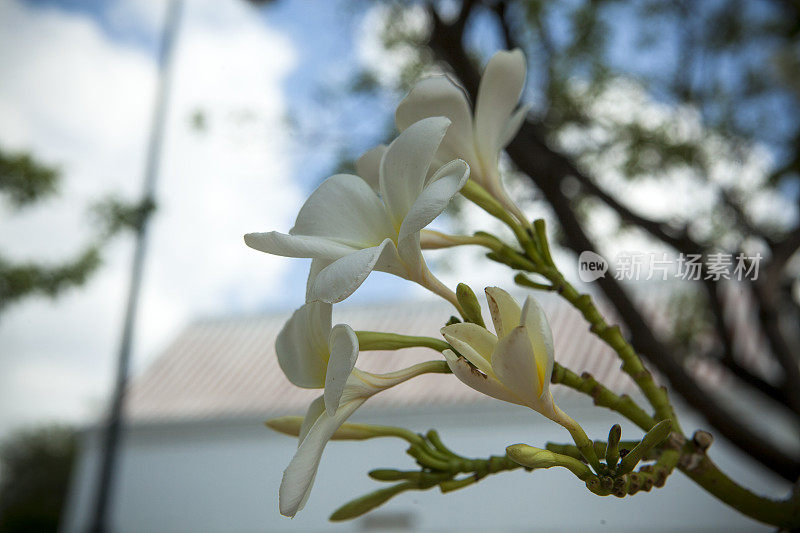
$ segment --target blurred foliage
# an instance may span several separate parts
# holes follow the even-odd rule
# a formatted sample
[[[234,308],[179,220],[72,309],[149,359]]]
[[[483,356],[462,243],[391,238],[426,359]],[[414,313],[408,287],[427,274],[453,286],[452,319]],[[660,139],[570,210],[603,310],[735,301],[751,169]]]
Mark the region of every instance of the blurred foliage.
[[[30,154],[22,152],[18,153],[8,153],[0,148],[0,192],[5,193],[14,207],[22,207],[56,193],[59,176],[57,169],[43,165],[32,158]]]
[[[75,430],[62,426],[48,426],[35,429],[20,431],[6,438],[0,445],[0,533],[44,532],[57,531],[68,488],[70,476],[77,449],[77,440]]]
[[[36,263],[13,263],[0,256],[0,313],[10,304],[29,295],[42,294],[52,298],[56,296],[66,289],[70,287],[83,285],[89,277],[101,264],[99,249],[95,246],[91,246],[73,260],[54,266],[48,266]]]
[[[107,238],[111,237],[124,230],[139,231],[156,207],[154,201],[147,199],[137,204],[125,201],[117,197],[111,196],[99,202],[93,206],[94,213],[98,219],[101,227],[104,227],[103,235]]]
[[[95,205],[92,210],[95,214],[97,231],[95,238],[71,259],[55,264],[33,260],[21,261],[11,259],[0,252],[0,313],[6,310],[10,304],[36,294],[54,298],[70,288],[84,285],[102,264],[101,252],[104,244],[113,236],[125,230],[137,231],[156,207],[151,201],[133,203],[114,197],[109,197]],[[0,149],[0,194],[8,199],[14,211],[33,205],[57,194],[61,175],[58,169],[38,162],[30,153],[21,152],[12,154]]]
[[[208,128],[208,124],[207,113],[201,109],[197,109],[190,115],[189,120],[190,126],[193,131],[200,133],[205,132]]]

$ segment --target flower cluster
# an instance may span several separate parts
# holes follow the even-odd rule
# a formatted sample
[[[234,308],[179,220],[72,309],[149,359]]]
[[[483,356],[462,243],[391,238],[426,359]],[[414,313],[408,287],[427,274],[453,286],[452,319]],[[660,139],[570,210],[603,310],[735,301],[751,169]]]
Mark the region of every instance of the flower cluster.
[[[800,499],[795,495],[779,501],[758,497],[732,481],[706,457],[712,435],[698,430],[690,440],[683,432],[666,388],[659,386],[619,327],[608,323],[589,295],[578,293],[553,261],[543,218],[531,222],[505,191],[498,167],[501,153],[524,123],[528,108],[518,105],[526,75],[524,55],[518,50],[497,53],[486,66],[473,112],[465,92],[444,75],[419,81],[396,110],[397,139],[366,152],[356,163],[357,176],[341,174],[326,179],[305,201],[290,231],[246,234],[246,245],[269,254],[312,259],[304,305],[294,312],[279,334],[275,347],[281,370],[294,385],[323,391],[308,407],[305,417],[285,416],[266,422],[270,428],[299,438],[298,447],[282,478],[279,494],[280,513],[293,518],[307,503],[326,444],[331,440],[360,440],[383,437],[402,438],[420,470],[379,468],[368,473],[373,480],[394,484],[350,501],[331,514],[331,520],[347,520],[362,515],[404,491],[438,488],[444,493],[465,488],[489,475],[521,468],[529,470],[557,467],[570,471],[592,494],[623,498],[662,487],[673,471],[679,468],[709,493],[756,520],[793,530],[800,526]],[[575,444],[546,443],[542,449],[522,443],[507,446],[504,454],[477,459],[461,456],[443,444],[435,429],[421,435],[404,428],[351,423],[346,420],[373,395],[427,373],[450,374],[468,386],[495,399],[527,407],[566,428]],[[588,373],[577,373],[555,362],[553,335],[543,308],[529,295],[521,306],[508,292],[495,286],[484,289],[494,331],[487,329],[481,305],[471,288],[462,283],[453,291],[435,277],[426,264],[423,249],[476,244],[487,249],[486,258],[515,270],[514,283],[535,290],[551,291],[570,304],[587,321],[590,331],[616,353],[622,370],[636,385],[653,411],[645,409],[631,396],[614,392]],[[420,285],[453,304],[461,318],[449,317],[438,338],[355,330],[346,324],[332,324],[332,307],[356,291],[373,270],[385,271]],[[554,403],[551,382],[590,395],[595,405],[617,411],[644,432],[641,438],[623,441],[621,425],[613,424],[606,440],[591,440],[579,425]],[[492,234],[450,235],[425,229],[459,194],[505,224],[515,237],[511,244]],[[367,373],[356,366],[360,351],[400,349],[423,346],[440,353],[442,357],[384,374]],[[608,266],[594,251],[580,255],[593,279]]]
[[[298,387],[324,389],[323,394],[311,404],[298,432],[300,446],[284,474],[280,490],[280,512],[292,517],[302,508],[308,498],[325,445],[353,412],[374,394],[424,373],[449,371],[470,387],[496,398],[529,407],[566,426],[575,423],[554,405],[549,386],[554,357],[552,335],[542,308],[530,296],[521,308],[502,288],[485,289],[496,334],[483,327],[482,319],[470,320],[479,309],[477,300],[461,297],[438,280],[428,268],[421,249],[457,243],[424,229],[471,180],[472,187],[491,197],[525,225],[525,217],[503,188],[498,169],[499,154],[518,131],[528,108],[517,106],[525,78],[525,61],[521,51],[496,53],[485,69],[474,114],[462,89],[444,76],[422,80],[400,104],[395,115],[399,135],[389,146],[380,146],[364,154],[355,165],[360,176],[341,174],[326,179],[310,196],[300,210],[293,228],[288,233],[272,232],[246,234],[246,245],[269,254],[312,259],[305,304],[292,315],[277,338],[276,351],[280,365],[289,380]],[[332,304],[344,300],[356,290],[373,270],[383,271],[417,283],[451,302],[466,320],[443,327],[445,367],[442,361],[432,361],[378,376],[355,367],[361,345],[358,334],[347,324],[331,325]]]

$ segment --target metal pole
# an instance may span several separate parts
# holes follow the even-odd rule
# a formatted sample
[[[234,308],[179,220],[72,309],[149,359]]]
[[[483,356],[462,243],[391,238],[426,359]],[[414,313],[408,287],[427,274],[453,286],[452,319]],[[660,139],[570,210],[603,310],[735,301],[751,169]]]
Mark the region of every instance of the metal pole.
[[[146,250],[147,224],[150,212],[146,210],[136,230],[136,237],[128,295],[118,356],[116,377],[111,405],[103,438],[101,465],[97,481],[94,511],[90,531],[97,533],[109,531],[108,513],[122,427],[123,405],[129,370],[132,344]],[[182,9],[182,0],[169,0],[160,47],[158,62],[159,79],[146,160],[142,205],[154,205],[155,186],[160,160],[168,97],[170,92],[172,55]]]

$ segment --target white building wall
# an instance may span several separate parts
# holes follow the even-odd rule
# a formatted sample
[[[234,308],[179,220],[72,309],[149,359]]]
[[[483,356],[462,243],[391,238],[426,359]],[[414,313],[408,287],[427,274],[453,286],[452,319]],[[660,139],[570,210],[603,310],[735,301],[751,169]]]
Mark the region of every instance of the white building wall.
[[[305,510],[292,520],[278,515],[277,494],[282,473],[293,453],[296,441],[266,429],[258,419],[152,425],[132,428],[126,436],[115,489],[112,512],[114,531],[134,532],[366,531],[398,524],[422,531],[772,531],[742,516],[705,493],[677,471],[664,488],[626,498],[596,497],[566,470],[554,469],[532,473],[521,471],[494,475],[471,487],[443,496],[437,489],[401,494],[379,509],[355,521],[336,524],[326,518],[344,502],[385,485],[368,479],[365,472],[378,467],[413,468],[412,459],[404,454],[404,442],[390,438],[361,442],[331,442],[326,450],[311,498]],[[542,447],[547,440],[569,442],[569,434],[557,425],[525,409],[494,402],[478,409],[461,409],[379,412],[365,408],[354,416],[355,421],[396,425],[421,431],[436,427],[446,444],[462,455],[481,457],[502,453],[506,445],[521,441]],[[86,531],[96,471],[97,450],[95,434],[86,434],[84,450],[76,468],[67,516],[63,529],[67,532]],[[725,471],[754,490],[777,497],[789,490],[788,484],[766,474],[721,441],[712,445],[711,456]],[[582,405],[562,405],[596,439],[604,439],[611,424],[619,420],[611,413]],[[642,433],[630,424],[623,424],[623,439],[638,438]],[[687,416],[683,428],[689,433],[697,423]]]

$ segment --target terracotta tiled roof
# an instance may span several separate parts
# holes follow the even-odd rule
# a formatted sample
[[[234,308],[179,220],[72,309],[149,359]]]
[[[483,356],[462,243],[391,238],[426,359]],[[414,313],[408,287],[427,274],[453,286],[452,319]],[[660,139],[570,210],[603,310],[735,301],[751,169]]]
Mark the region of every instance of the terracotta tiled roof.
[[[127,397],[127,413],[130,418],[140,421],[211,418],[253,414],[302,413],[308,404],[321,391],[299,389],[288,381],[279,368],[274,348],[275,339],[290,312],[273,315],[203,320],[190,325],[143,374],[132,382]],[[631,392],[634,387],[629,377],[619,370],[619,361],[610,349],[590,333],[584,319],[563,301],[549,295],[540,298],[553,328],[557,361],[576,371],[589,371],[616,392]],[[334,309],[334,323],[345,322],[357,330],[368,330],[440,337],[438,330],[452,314],[452,309],[442,302],[426,300],[420,302],[363,306],[337,305]],[[447,405],[495,401],[470,389],[450,375],[425,375],[375,396],[368,404],[373,407],[384,406]],[[397,351],[371,351],[360,354],[357,365],[363,370],[381,372],[396,370],[421,361],[442,358],[437,352],[422,347]],[[557,396],[565,391],[554,390]]]

